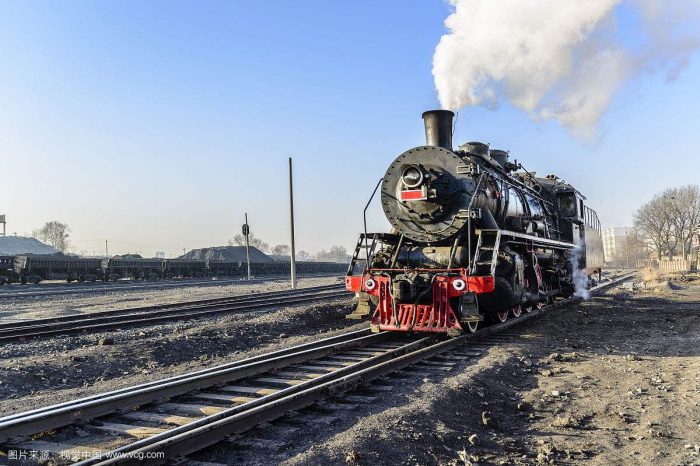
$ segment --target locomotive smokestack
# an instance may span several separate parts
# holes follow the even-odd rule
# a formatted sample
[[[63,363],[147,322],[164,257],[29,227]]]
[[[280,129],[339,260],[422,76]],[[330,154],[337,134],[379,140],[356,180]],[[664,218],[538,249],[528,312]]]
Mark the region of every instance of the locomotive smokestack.
[[[424,122],[426,138],[426,145],[431,146],[438,146],[452,151],[452,133],[454,112],[447,110],[431,110],[423,113],[422,116]]]

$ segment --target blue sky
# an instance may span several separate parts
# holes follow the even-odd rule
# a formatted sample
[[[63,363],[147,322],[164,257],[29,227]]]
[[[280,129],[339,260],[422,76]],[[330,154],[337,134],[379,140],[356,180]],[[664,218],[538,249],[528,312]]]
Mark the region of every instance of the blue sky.
[[[69,223],[76,250],[100,251],[108,238],[115,253],[140,251],[148,256],[158,250],[174,254],[190,248],[218,245],[240,231],[244,211],[249,212],[252,231],[272,244],[288,242],[287,157],[294,156],[296,181],[295,194],[298,248],[312,251],[338,244],[352,246],[362,226],[362,209],[375,184],[396,155],[424,141],[420,112],[438,106],[431,71],[432,56],[450,9],[441,1],[396,0],[392,1],[202,2],[2,2],[0,21],[0,176],[3,185],[0,212],[8,214],[8,231],[23,234],[54,218]],[[583,143],[552,122],[535,122],[505,103],[494,111],[478,107],[459,112],[455,141],[480,140],[508,150],[532,172],[558,174],[585,193],[605,226],[629,225],[632,211],[659,190],[675,185],[700,182],[698,111],[700,100],[700,69],[696,56],[676,81],[667,83],[663,75],[645,74],[618,93],[602,121],[599,141]],[[379,208],[370,213],[370,228],[384,230],[388,227]],[[625,21],[622,33],[634,38],[634,20]]]

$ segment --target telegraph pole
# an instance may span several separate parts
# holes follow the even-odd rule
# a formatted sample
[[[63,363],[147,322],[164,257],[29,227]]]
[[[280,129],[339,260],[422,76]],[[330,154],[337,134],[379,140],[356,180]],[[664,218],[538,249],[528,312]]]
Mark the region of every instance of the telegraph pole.
[[[245,238],[246,252],[247,275],[247,279],[251,281],[251,268],[250,264],[249,245],[249,234],[250,232],[248,222],[247,213],[245,213],[245,222],[242,229],[242,232]]]
[[[108,257],[109,253],[108,255],[108,240],[105,240],[105,257]]]
[[[296,279],[295,249],[294,215],[293,196],[293,182],[292,159],[293,158],[289,157],[289,190],[290,212],[291,253],[290,256],[291,280],[291,288],[295,290],[297,286]]]

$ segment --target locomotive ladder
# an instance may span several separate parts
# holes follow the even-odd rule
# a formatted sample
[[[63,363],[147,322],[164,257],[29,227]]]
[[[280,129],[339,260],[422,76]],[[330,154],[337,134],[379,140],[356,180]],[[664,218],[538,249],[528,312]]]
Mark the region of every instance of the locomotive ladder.
[[[493,275],[495,271],[500,243],[501,235],[501,230],[494,229],[492,230],[478,230],[478,240],[471,270],[471,274],[480,276]]]

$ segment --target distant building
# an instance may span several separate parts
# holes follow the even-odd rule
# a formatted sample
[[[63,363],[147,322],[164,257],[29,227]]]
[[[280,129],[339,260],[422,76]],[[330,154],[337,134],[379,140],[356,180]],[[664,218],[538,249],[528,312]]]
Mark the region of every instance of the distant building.
[[[157,251],[155,254],[155,257],[159,259],[164,259],[165,257],[165,252],[161,251]]]
[[[602,230],[602,236],[605,262],[608,263],[619,261],[625,252],[625,245],[629,238],[629,237],[634,236],[634,229],[631,227],[615,227]]]

